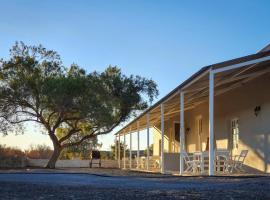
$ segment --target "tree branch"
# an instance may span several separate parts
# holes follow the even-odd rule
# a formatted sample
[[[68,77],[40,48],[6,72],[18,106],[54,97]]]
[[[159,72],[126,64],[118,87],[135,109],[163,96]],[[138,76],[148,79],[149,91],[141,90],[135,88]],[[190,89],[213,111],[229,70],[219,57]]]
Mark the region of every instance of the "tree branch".
[[[63,144],[63,147],[69,147],[79,145],[84,141],[93,137],[100,135],[108,134],[110,132],[117,126],[121,123],[121,120],[115,124],[109,129],[105,131],[101,132],[99,132],[95,134],[95,131],[96,133],[98,129],[97,129],[90,134],[85,136],[81,139],[78,141],[73,143],[69,143]]]
[[[70,138],[73,134],[78,132],[82,130],[80,129],[71,129],[68,133],[68,134],[59,139],[59,142],[60,144]]]
[[[38,120],[31,119],[27,119],[16,121],[11,121],[6,119],[9,123],[13,124],[17,124],[25,122],[31,122],[29,121],[37,122],[42,124],[43,123]]]

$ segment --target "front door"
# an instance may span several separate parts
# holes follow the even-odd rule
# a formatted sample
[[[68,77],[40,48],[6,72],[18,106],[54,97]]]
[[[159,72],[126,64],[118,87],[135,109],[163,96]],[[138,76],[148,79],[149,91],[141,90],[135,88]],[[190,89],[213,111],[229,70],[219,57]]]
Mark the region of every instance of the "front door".
[[[196,129],[197,135],[196,133],[198,140],[198,144],[197,142],[198,146],[198,151],[202,151],[202,145],[201,141],[202,135],[202,131],[203,129],[202,124],[203,120],[202,122],[202,116],[200,115],[196,117]]]

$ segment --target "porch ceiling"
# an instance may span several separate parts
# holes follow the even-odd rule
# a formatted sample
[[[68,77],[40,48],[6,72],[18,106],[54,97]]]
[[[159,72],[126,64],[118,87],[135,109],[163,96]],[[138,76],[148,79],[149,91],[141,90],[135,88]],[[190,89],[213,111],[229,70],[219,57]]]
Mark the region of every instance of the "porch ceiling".
[[[162,102],[164,106],[164,113],[165,121],[167,117],[179,116],[180,112],[180,89],[185,92],[185,110],[192,109],[201,104],[208,101],[209,95],[209,68],[204,70],[191,84],[188,84],[182,88],[175,89],[172,94],[170,92],[170,97],[156,105],[138,117],[126,126],[116,133],[121,135],[126,134],[137,131],[137,123],[139,123],[139,130],[145,129],[147,126],[147,113],[151,114],[150,115],[149,121],[150,127],[154,126],[160,123],[161,108],[160,107]],[[266,61],[255,64],[246,65],[243,67],[230,70],[218,73],[215,76],[215,97],[242,86],[246,83],[255,79],[267,73],[270,73],[270,60]],[[211,69],[218,69],[225,66],[224,63],[216,65],[211,66]],[[243,57],[243,62],[246,62],[246,57]],[[229,65],[233,61],[227,61]],[[270,52],[267,52],[266,56],[270,54]],[[252,54],[252,59],[254,56]]]

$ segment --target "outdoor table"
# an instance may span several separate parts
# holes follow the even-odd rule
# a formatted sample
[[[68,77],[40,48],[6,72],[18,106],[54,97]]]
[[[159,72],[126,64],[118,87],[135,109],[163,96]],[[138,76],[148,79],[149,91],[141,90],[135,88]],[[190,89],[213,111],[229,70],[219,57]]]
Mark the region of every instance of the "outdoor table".
[[[199,160],[200,162],[200,170],[201,174],[203,174],[205,170],[205,168],[204,161],[205,163],[205,158],[209,157],[209,152],[207,151],[204,151],[200,152],[195,152],[194,151],[193,156],[195,160]]]
[[[207,157],[208,159],[208,163],[209,161],[209,151],[201,151],[203,152],[197,151],[199,152],[194,152],[193,155],[194,160],[199,160],[200,162],[200,168],[201,174],[205,173],[205,161]],[[229,155],[229,151],[227,150],[220,149],[215,151],[215,155],[222,155],[224,157],[228,157]],[[220,172],[220,163],[217,163],[216,167],[216,171]],[[220,161],[215,159],[215,161],[219,162]]]

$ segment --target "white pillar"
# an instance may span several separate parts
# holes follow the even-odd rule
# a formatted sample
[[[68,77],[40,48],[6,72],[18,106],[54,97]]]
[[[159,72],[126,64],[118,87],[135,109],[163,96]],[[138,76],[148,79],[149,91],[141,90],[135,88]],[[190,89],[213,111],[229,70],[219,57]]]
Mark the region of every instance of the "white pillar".
[[[162,134],[161,141],[161,173],[164,173],[164,106],[165,105],[161,104],[161,136]]]
[[[179,146],[180,150],[180,175],[182,175],[184,171],[184,164],[183,153],[185,150],[185,133],[184,120],[185,122],[184,117],[184,92],[180,92],[180,139],[179,137],[180,141],[180,148]]]
[[[120,141],[120,134],[119,132],[118,139],[118,160],[119,168],[121,168],[121,154]]]
[[[139,124],[139,120],[137,123],[137,170],[139,168],[139,164],[140,150],[140,137]]]
[[[147,157],[146,164],[146,168],[149,172],[149,133],[150,129],[149,131],[150,127],[150,113],[147,113]]]
[[[124,146],[123,159],[124,165],[123,163],[123,168],[126,169],[126,133],[124,133]]]
[[[130,170],[132,167],[132,138],[131,127],[130,130]]]
[[[117,161],[118,160],[118,156],[117,151],[118,153],[117,148],[118,148],[117,143],[117,135],[115,135],[115,160]]]
[[[214,161],[215,157],[214,148],[214,74],[211,70],[210,72],[209,77],[209,176],[215,175],[214,174]]]

